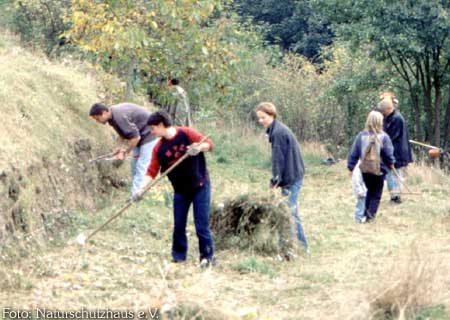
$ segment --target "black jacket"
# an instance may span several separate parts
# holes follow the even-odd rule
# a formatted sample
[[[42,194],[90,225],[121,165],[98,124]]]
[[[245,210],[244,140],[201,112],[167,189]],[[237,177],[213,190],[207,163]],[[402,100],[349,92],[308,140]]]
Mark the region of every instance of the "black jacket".
[[[412,162],[412,156],[411,147],[409,141],[408,131],[406,123],[402,115],[398,110],[394,110],[391,114],[385,117],[383,123],[383,127],[384,131],[388,134],[392,142],[394,148],[395,166],[397,168],[404,167]]]
[[[300,150],[299,144],[296,138],[290,129],[282,123],[277,120],[274,120],[271,126],[266,130],[272,147],[272,183],[274,184],[278,183],[280,187],[288,186],[304,178],[304,165]]]

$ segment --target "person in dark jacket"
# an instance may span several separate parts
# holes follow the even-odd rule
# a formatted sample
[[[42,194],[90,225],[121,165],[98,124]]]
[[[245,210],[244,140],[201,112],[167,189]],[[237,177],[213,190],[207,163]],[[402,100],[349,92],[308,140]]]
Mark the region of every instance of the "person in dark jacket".
[[[282,194],[287,197],[288,203],[291,208],[295,223],[297,238],[303,245],[307,254],[309,251],[307,239],[302,224],[297,204],[300,190],[303,184],[304,176],[304,165],[300,150],[299,144],[295,136],[289,128],[281,122],[276,119],[277,113],[275,105],[269,102],[262,102],[255,109],[258,121],[265,129],[272,147],[272,177],[270,184],[272,188],[280,187]]]
[[[351,173],[352,172],[360,159],[362,161],[364,153],[369,146],[370,138],[374,136],[377,149],[381,157],[380,170],[379,174],[366,173],[362,170],[363,179],[367,189],[365,207],[364,222],[368,222],[374,218],[375,218],[381,198],[383,189],[385,176],[389,170],[389,168],[393,168],[395,161],[393,154],[393,148],[392,143],[388,135],[382,130],[383,126],[383,115],[377,111],[371,111],[368,116],[366,122],[365,129],[358,134],[353,144],[347,160],[347,166]]]
[[[395,165],[396,174],[393,170],[389,170],[386,177],[388,187],[391,197],[391,201],[394,203],[401,203],[401,199],[400,195],[401,191],[401,183],[400,179],[403,179],[404,173],[404,169],[408,164],[412,162],[412,157],[411,146],[409,142],[408,131],[406,122],[400,112],[394,107],[399,103],[395,96],[385,96],[378,105],[378,108],[384,116],[383,127],[384,131],[388,134],[392,142],[394,149],[394,156],[396,160]]]
[[[124,160],[128,154],[132,152],[131,167],[132,180],[131,195],[134,196],[138,191],[147,168],[151,160],[152,152],[154,146],[158,140],[151,134],[151,128],[146,124],[151,114],[150,112],[141,106],[130,103],[123,103],[115,105],[109,107],[101,103],[96,103],[91,106],[89,115],[99,123],[104,124],[108,123],[116,131],[119,136],[119,141],[118,145],[113,152],[115,158],[119,160]]]
[[[204,152],[212,151],[214,146],[211,140],[207,138],[203,143],[204,135],[190,127],[182,127],[172,126],[171,119],[165,111],[158,111],[151,115],[148,121],[154,135],[161,138],[153,150],[152,160],[149,166],[141,188],[141,194],[148,184],[157,176],[159,172],[163,173],[170,168],[173,164],[187,153],[190,155],[169,173],[168,177],[174,189],[173,205],[174,217],[174,222],[172,248],[173,263],[184,262],[187,257],[188,243],[186,233],[186,227],[189,208],[193,203],[194,222],[199,243],[200,259],[200,267],[206,267],[215,264],[213,245],[209,224],[209,219],[211,192],[210,181],[205,159]]]

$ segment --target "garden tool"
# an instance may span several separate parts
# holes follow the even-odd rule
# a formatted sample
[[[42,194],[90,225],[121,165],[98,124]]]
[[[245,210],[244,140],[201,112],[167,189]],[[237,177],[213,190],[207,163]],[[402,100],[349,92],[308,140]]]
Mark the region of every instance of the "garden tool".
[[[428,153],[430,158],[436,158],[440,157],[443,152],[444,152],[441,148],[413,140],[409,140],[409,142],[414,144],[419,145],[424,147],[429,148]]]
[[[127,200],[125,204],[104,223],[99,227],[92,232],[86,237],[82,232],[77,236],[76,241],[79,245],[85,245],[85,243],[101,230],[107,225],[117,218],[135,202],[139,200],[149,190],[166,176],[174,169],[183,161],[191,155],[187,152],[181,157],[156,179],[155,179],[147,186],[141,192],[137,197],[132,197]],[[209,137],[205,136],[198,144],[203,143]]]
[[[400,183],[408,192],[409,193],[401,193],[404,194],[419,195],[423,194],[420,192],[412,192],[406,184],[404,184],[402,176],[401,178],[400,176],[395,168],[392,168],[392,170]]]
[[[115,153],[110,153],[108,154],[102,155],[95,158],[89,160],[89,161],[87,162],[92,163],[100,161],[111,161],[115,160]]]

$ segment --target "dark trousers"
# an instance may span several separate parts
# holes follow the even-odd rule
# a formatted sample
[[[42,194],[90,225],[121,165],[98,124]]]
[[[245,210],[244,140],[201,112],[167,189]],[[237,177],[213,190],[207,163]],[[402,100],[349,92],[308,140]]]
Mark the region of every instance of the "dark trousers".
[[[186,260],[188,245],[186,233],[186,229],[188,213],[191,204],[193,204],[194,222],[199,243],[200,260],[204,258],[209,259],[213,258],[213,242],[210,231],[209,224],[209,219],[211,192],[210,184],[208,181],[204,186],[198,188],[187,194],[174,193],[174,223],[172,249],[172,255],[174,259],[179,261]]]
[[[365,215],[368,220],[375,218],[380,202],[382,194],[384,183],[385,175],[379,175],[381,176],[366,173],[362,173],[363,180],[367,188],[367,192],[365,206]]]

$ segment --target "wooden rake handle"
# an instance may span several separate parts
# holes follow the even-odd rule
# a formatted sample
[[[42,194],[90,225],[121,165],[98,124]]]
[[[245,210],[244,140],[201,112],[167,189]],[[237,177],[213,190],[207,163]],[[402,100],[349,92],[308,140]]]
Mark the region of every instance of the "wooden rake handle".
[[[397,178],[400,184],[402,184],[403,188],[404,186],[408,192],[408,194],[416,195],[420,195],[423,193],[417,192],[412,192],[406,184],[404,184],[400,176],[395,168],[392,168],[392,170]]]
[[[86,242],[90,239],[107,225],[117,218],[135,202],[129,198],[126,203],[104,223],[86,237],[85,242]],[[189,156],[188,152],[187,152],[180,158],[163,173],[156,179],[155,179],[142,191],[141,196],[142,196],[155,185],[159,182]],[[200,144],[204,142],[209,138],[206,136],[198,143]]]

